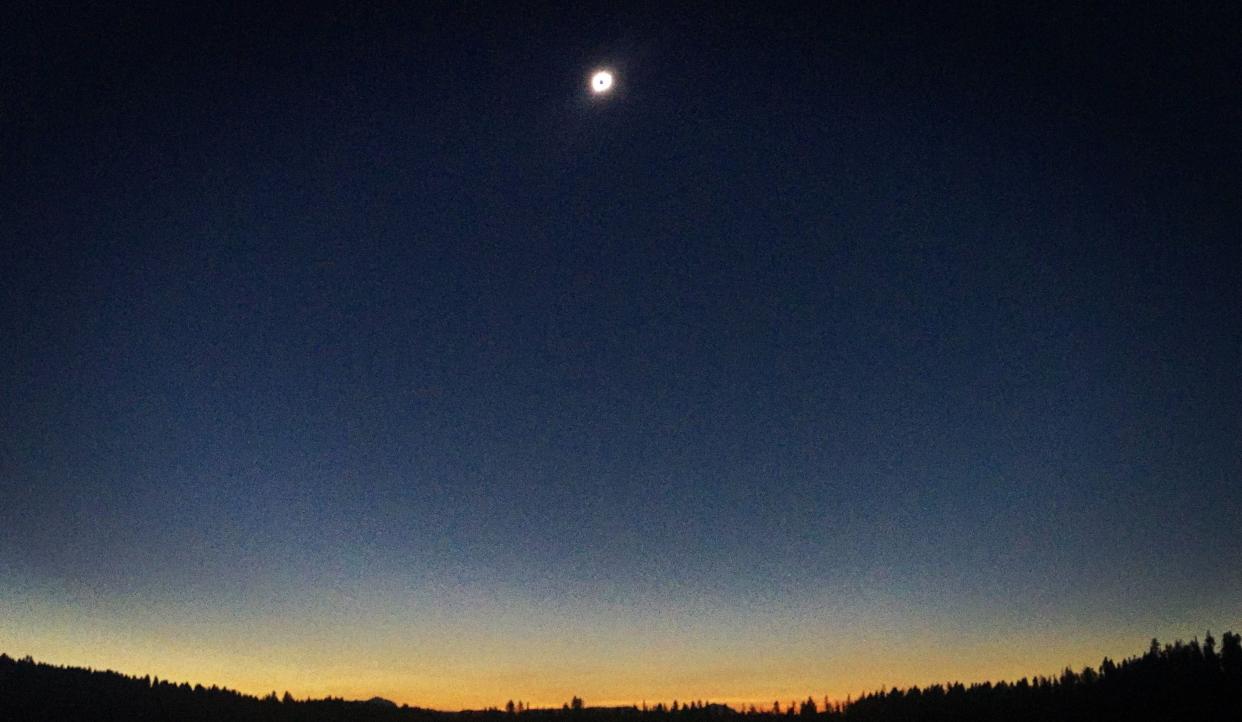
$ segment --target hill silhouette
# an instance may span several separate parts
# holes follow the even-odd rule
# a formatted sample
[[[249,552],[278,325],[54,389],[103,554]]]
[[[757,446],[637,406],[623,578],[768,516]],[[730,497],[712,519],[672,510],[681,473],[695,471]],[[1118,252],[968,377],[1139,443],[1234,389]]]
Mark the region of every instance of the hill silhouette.
[[[1210,632],[1204,640],[1160,645],[1154,638],[1146,653],[1118,662],[1105,658],[1097,668],[1065,669],[1058,676],[963,685],[956,683],[873,692],[851,701],[819,704],[813,699],[741,709],[700,701],[648,707],[588,707],[577,697],[559,709],[534,709],[510,701],[504,709],[450,712],[398,705],[377,697],[364,702],[339,699],[296,700],[287,692],[280,698],[274,692],[262,698],[227,689],[72,667],[62,667],[0,654],[0,720],[19,722],[27,720],[217,720],[291,722],[347,721],[466,722],[503,722],[522,716],[524,722],[605,722],[613,720],[660,722],[697,722],[744,716],[748,722],[778,722],[798,718],[798,722],[932,722],[954,720],[1071,721],[1242,720],[1242,636],[1230,632],[1223,634],[1219,651]]]

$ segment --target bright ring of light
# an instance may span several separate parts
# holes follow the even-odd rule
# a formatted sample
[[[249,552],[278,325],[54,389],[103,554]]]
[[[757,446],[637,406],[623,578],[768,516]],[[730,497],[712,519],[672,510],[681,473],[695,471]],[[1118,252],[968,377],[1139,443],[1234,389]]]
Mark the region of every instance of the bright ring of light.
[[[613,85],[613,77],[611,73],[607,71],[598,71],[592,76],[590,85],[593,92],[597,94],[607,93]]]

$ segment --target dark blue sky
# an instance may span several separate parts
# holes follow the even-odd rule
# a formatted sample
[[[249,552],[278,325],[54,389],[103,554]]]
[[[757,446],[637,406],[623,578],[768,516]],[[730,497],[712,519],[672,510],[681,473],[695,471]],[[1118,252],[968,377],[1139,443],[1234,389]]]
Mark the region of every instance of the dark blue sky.
[[[980,661],[962,674],[1038,673],[976,643],[1034,644],[1030,664],[1086,663],[1067,639],[1128,653],[1150,636],[1242,625],[1242,314],[1240,279],[1239,10],[1224,3],[1151,10],[876,7],[859,12],[814,4],[523,8],[491,3],[256,10],[241,4],[200,10],[18,7],[7,14],[0,58],[0,593],[5,651],[191,676],[320,692],[383,690],[414,703],[477,707],[504,693],[560,703],[558,652],[523,637],[532,629],[582,628],[581,659],[603,667],[589,701],[695,694],[714,674],[735,696],[784,694],[792,666],[830,690],[947,676],[944,665],[884,667],[857,640],[918,641]],[[414,668],[368,686],[363,662],[415,648],[433,661],[489,642],[538,649],[524,665],[491,651],[436,682]],[[602,662],[616,654],[643,669],[643,650],[623,644],[656,630],[695,658],[657,678],[625,677]],[[294,650],[340,663],[301,677],[265,662]],[[612,67],[619,83],[609,98],[588,98],[585,81],[596,67]],[[168,636],[153,619],[202,619],[200,641]],[[751,633],[790,651],[746,662]],[[364,636],[382,626],[383,644],[322,637],[322,625]],[[268,614],[291,625],[280,640],[253,631]],[[798,649],[804,634],[828,640],[840,658]],[[206,665],[201,639],[241,640]],[[730,676],[700,661],[737,658]],[[501,683],[477,668],[505,668]]]

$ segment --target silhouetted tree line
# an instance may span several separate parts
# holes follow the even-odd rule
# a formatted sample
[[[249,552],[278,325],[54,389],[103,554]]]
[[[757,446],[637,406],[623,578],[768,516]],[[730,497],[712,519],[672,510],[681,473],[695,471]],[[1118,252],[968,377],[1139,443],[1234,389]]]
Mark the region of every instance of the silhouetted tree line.
[[[280,698],[274,691],[262,698],[215,686],[179,684],[156,678],[127,676],[116,672],[57,666],[36,662],[29,657],[17,661],[0,653],[0,722],[95,720],[209,721],[317,722],[331,720],[367,722],[385,722],[399,720],[439,721],[452,715],[416,708],[398,707],[391,702],[377,698],[364,702],[332,698],[297,701],[287,692]]]
[[[287,692],[280,698],[274,692],[262,698],[216,687],[173,683],[156,678],[127,676],[116,672],[54,666],[0,654],[0,720],[5,722],[75,720],[196,720],[299,722],[341,721],[472,722],[510,722],[518,715],[526,722],[708,722],[744,715],[748,722],[780,722],[796,717],[805,722],[915,722],[1004,720],[1019,722],[1189,720],[1242,720],[1242,635],[1225,633],[1219,651],[1213,637],[1162,646],[1153,639],[1147,653],[1118,662],[1105,658],[1098,668],[1066,669],[1060,675],[1008,682],[936,685],[874,692],[846,702],[778,701],[765,710],[750,706],[742,710],[703,701],[607,708],[589,707],[577,696],[559,708],[531,708],[527,702],[509,702],[504,708],[452,713],[398,705],[378,698],[363,702],[338,699],[296,700]]]
[[[1209,632],[1202,644],[1195,640],[1162,646],[1154,638],[1147,653],[1117,663],[1105,657],[1098,669],[1087,667],[1077,672],[1067,667],[1058,677],[1039,677],[1011,682],[939,685],[868,694],[843,708],[844,722],[888,722],[896,719],[917,722],[993,720],[1030,721],[1061,720],[1069,722],[1092,720],[1242,720],[1242,638],[1236,633],[1225,633],[1219,652]]]

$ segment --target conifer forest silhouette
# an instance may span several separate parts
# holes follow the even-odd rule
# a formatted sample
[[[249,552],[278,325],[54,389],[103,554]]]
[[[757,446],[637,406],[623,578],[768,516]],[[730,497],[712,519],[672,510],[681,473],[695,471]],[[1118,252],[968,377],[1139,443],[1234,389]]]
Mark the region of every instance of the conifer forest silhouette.
[[[559,707],[539,708],[512,699],[502,706],[475,711],[447,712],[395,704],[386,700],[348,701],[337,698],[297,700],[287,692],[258,697],[219,687],[125,675],[118,672],[59,666],[0,654],[0,720],[18,722],[26,720],[219,720],[289,722],[349,721],[469,722],[597,722],[700,722],[743,717],[745,722],[905,722],[963,720],[1063,721],[1112,720],[1242,720],[1242,635],[1227,631],[1218,643],[1210,633],[1203,639],[1162,645],[1154,638],[1145,653],[1117,662],[1105,657],[1097,668],[1065,669],[1058,675],[1008,681],[942,684],[875,691],[853,699],[776,701],[763,707],[748,704],[739,709],[705,701],[620,707],[592,707],[576,696]]]

